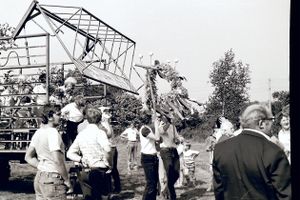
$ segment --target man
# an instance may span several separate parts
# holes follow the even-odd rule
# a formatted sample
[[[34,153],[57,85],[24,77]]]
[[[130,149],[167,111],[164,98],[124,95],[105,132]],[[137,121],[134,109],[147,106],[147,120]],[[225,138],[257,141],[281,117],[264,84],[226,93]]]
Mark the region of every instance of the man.
[[[78,177],[80,184],[85,200],[89,200],[108,199],[108,196],[111,191],[111,182],[110,171],[111,167],[108,161],[109,157],[109,152],[111,151],[110,144],[106,135],[104,131],[100,130],[97,125],[101,120],[101,113],[99,109],[93,108],[87,108],[85,112],[85,116],[88,122],[85,128],[81,131],[79,133],[73,143],[70,147],[67,153],[68,158],[74,161],[82,164],[83,168],[79,173]]]
[[[61,109],[62,116],[66,121],[67,119],[66,127],[66,131],[65,138],[63,138],[65,143],[67,144],[67,147],[69,147],[75,139],[77,134],[78,134],[77,129],[78,129],[78,125],[84,121],[83,111],[85,107],[85,101],[83,95],[78,95],[74,98],[74,102],[68,104]]]
[[[138,170],[137,169],[137,141],[139,133],[137,129],[133,123],[121,133],[120,137],[128,140],[128,147],[127,145],[128,151],[128,174],[131,174],[132,169]]]
[[[160,144],[160,155],[162,159],[167,178],[167,186],[169,198],[172,200],[176,200],[176,194],[175,190],[174,185],[179,177],[180,173],[180,165],[179,156],[176,148],[177,144],[176,143],[180,140],[184,141],[183,140],[183,138],[178,135],[176,128],[174,124],[172,124],[172,116],[169,115],[163,111],[159,109],[157,109],[158,113],[157,117],[160,122],[159,123],[158,131],[162,139],[162,141]],[[163,194],[164,196],[164,191]]]
[[[113,193],[120,193],[121,189],[121,185],[120,176],[117,168],[118,154],[117,148],[115,140],[114,133],[112,127],[110,123],[111,115],[110,111],[110,107],[103,107],[105,106],[98,108],[100,109],[102,114],[102,118],[101,123],[98,124],[100,129],[104,130],[110,142],[111,148],[110,158],[109,159],[112,165],[112,170],[111,174],[114,181],[113,182]]]
[[[61,136],[55,128],[58,124],[60,118],[55,109],[47,105],[46,105],[43,110],[41,127],[37,130],[33,136],[29,147],[26,152],[25,159],[30,165],[38,169],[34,181],[34,187],[37,200],[47,199],[50,200],[66,199],[66,189],[69,188],[68,194],[72,192],[72,189],[69,177],[66,168],[64,160],[64,145]]]
[[[145,116],[144,114],[142,121],[143,125],[141,127],[139,132],[141,144],[141,163],[144,170],[145,177],[146,181],[146,184],[143,195],[142,200],[156,200],[157,193],[157,189],[159,178],[159,171],[158,173],[159,167],[159,162],[157,154],[156,144],[160,139],[159,133],[158,133],[157,129],[158,125],[157,120],[156,120],[153,125],[151,115],[147,114]]]
[[[270,141],[272,121],[274,119],[269,109],[260,104],[254,104],[247,107],[241,116],[240,120],[243,128],[242,133],[225,141],[219,143],[215,146],[213,162],[214,184],[214,191],[216,200],[253,199],[267,200],[274,199],[291,199],[291,191],[290,166],[286,156],[282,150],[277,145]]]

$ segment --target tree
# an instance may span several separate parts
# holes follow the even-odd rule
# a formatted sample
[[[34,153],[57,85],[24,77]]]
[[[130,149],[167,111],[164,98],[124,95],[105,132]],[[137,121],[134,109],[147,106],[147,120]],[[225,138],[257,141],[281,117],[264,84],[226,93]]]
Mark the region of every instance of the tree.
[[[4,24],[0,24],[0,37],[10,37],[12,36],[14,31],[15,31],[15,28],[8,25],[10,24],[6,23]],[[0,50],[5,50],[14,46],[16,46],[13,40],[11,39],[9,40],[0,40]]]
[[[237,124],[240,113],[244,107],[249,101],[248,89],[250,89],[246,86],[250,83],[249,68],[249,64],[244,64],[240,61],[236,62],[234,53],[231,48],[229,51],[225,52],[225,57],[220,59],[212,64],[212,68],[213,68],[209,76],[211,84],[214,88],[213,94],[209,99],[207,106],[206,114],[216,117],[223,115],[233,123]]]
[[[117,121],[118,122],[114,128],[117,134],[118,133],[122,132],[127,126],[134,123],[139,124],[140,122],[140,118],[143,106],[142,103],[141,99],[140,99],[135,96],[131,94],[127,93],[123,93],[118,95],[115,99],[115,103],[113,106],[114,113],[114,117]]]

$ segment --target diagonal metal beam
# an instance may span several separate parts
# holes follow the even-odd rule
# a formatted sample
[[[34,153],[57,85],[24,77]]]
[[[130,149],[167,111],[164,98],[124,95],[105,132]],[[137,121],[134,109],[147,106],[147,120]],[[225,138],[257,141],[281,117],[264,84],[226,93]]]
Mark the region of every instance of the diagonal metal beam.
[[[25,26],[26,24],[29,20],[31,15],[35,9],[36,8],[36,4],[38,3],[37,1],[33,0],[26,12],[22,19],[21,20],[16,28],[15,32],[13,33],[12,38],[15,39],[20,33]]]

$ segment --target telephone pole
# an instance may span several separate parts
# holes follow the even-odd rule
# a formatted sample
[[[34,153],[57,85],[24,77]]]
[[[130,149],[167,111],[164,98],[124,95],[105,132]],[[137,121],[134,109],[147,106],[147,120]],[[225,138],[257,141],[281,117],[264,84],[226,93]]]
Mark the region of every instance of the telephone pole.
[[[268,104],[271,111],[272,111],[271,102],[272,97],[271,86],[271,80],[269,77],[268,82],[268,87],[269,99]]]

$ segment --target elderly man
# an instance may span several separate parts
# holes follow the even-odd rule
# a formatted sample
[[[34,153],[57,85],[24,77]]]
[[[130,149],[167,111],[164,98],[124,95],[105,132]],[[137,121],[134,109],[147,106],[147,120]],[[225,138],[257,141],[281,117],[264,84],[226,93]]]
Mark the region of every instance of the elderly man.
[[[79,133],[67,152],[67,157],[73,161],[78,162],[82,164],[83,168],[78,177],[85,200],[89,200],[108,199],[108,195],[111,191],[111,179],[110,174],[111,168],[108,160],[109,158],[109,152],[111,151],[110,144],[107,137],[105,132],[98,128],[98,124],[101,120],[101,111],[95,108],[87,108],[85,112],[85,116],[88,122],[85,128],[81,131]]]
[[[274,119],[270,111],[266,106],[259,104],[254,104],[247,107],[241,116],[241,124],[243,128],[242,133],[225,141],[219,143],[215,146],[213,162],[214,184],[214,191],[216,200],[249,199],[258,199],[262,200],[277,199],[291,199],[291,191],[290,166],[286,156],[282,149],[270,141],[272,123]]]

